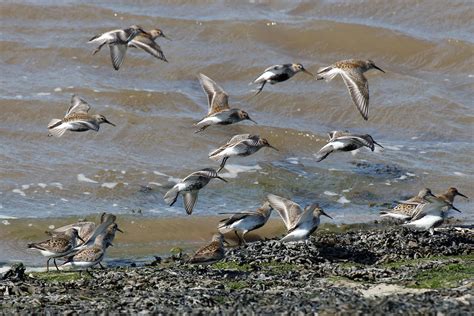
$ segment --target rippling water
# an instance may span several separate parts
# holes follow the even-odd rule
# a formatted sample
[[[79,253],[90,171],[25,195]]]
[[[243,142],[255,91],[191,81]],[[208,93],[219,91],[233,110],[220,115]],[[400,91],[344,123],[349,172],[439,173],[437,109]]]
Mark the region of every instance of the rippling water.
[[[410,196],[426,185],[439,193],[453,185],[466,195],[474,196],[473,169],[474,101],[474,29],[471,1],[316,1],[300,3],[293,1],[167,1],[91,1],[87,4],[71,1],[3,1],[0,5],[1,90],[0,97],[0,218],[83,216],[103,211],[123,213],[139,210],[146,216],[159,217],[185,216],[180,202],[171,208],[165,205],[162,196],[175,181],[200,168],[218,165],[207,158],[207,153],[238,133],[258,133],[281,151],[263,150],[245,159],[230,159],[226,174],[229,184],[212,183],[201,192],[194,216],[211,215],[219,211],[253,208],[270,192],[291,197],[302,203],[317,201],[339,222],[360,222],[377,218],[379,207],[374,205]],[[370,82],[371,98],[369,122],[364,121],[352,103],[340,77],[329,84],[301,74],[282,84],[266,87],[261,95],[252,99],[249,84],[266,67],[278,63],[302,62],[309,71],[316,72],[319,67],[346,58],[373,59],[387,74],[374,71],[367,73]],[[96,33],[136,24],[148,29],[160,27],[173,41],[159,41],[170,63],[163,63],[140,51],[129,51],[120,71],[113,71],[107,49],[94,56],[87,40]],[[200,134],[194,134],[193,124],[206,113],[207,102],[196,77],[200,71],[216,80],[230,95],[231,103],[248,111],[260,125],[244,123],[232,126],[211,128]],[[99,133],[67,133],[60,139],[48,138],[46,126],[50,119],[62,117],[73,94],[78,94],[92,105],[92,111],[103,114],[118,126],[102,126]],[[335,154],[319,164],[312,155],[325,144],[327,131],[346,128],[354,132],[370,134],[386,148],[383,153]],[[460,217],[472,221],[473,203],[459,198],[455,204],[464,211]],[[140,186],[149,186],[153,190],[144,192]]]

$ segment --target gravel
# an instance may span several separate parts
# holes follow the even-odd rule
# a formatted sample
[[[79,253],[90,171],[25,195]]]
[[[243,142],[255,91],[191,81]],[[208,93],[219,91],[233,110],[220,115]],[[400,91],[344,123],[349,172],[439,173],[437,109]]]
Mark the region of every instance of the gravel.
[[[49,274],[56,276],[72,276],[71,280],[60,281],[47,279],[47,273],[25,274],[23,265],[17,264],[3,276],[0,282],[0,314],[32,313],[47,314],[75,314],[112,312],[116,313],[209,314],[304,314],[308,313],[331,314],[351,314],[355,313],[374,314],[390,313],[395,314],[472,314],[473,297],[472,293],[473,279],[462,281],[453,288],[417,289],[405,286],[413,283],[417,274],[424,271],[436,270],[448,264],[468,261],[472,266],[472,253],[474,245],[474,236],[472,230],[449,229],[432,235],[396,228],[340,233],[318,233],[307,243],[283,244],[275,240],[258,241],[238,248],[227,249],[225,260],[213,266],[191,266],[184,263],[187,255],[163,258],[146,266],[93,270],[93,279],[84,273],[79,277],[77,273],[65,272]],[[382,290],[388,285],[395,286],[395,291],[390,292]],[[406,264],[402,260],[413,260]]]

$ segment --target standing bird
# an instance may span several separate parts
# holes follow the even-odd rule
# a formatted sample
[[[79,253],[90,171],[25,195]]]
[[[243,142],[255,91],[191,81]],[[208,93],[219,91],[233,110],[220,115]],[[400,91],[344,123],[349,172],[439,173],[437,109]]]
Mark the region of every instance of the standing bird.
[[[350,60],[345,60],[337,62],[331,66],[320,68],[317,74],[319,80],[325,79],[327,81],[331,81],[337,74],[341,75],[354,103],[357,107],[365,120],[368,120],[369,106],[369,89],[368,82],[363,73],[371,69],[376,69],[385,73],[382,69],[376,66],[372,60],[356,60],[352,59]]]
[[[138,48],[142,49],[153,56],[165,62],[168,62],[161,48],[155,41],[158,37],[162,37],[166,39],[170,40],[162,31],[161,29],[153,29],[148,32],[141,32],[134,37],[129,43],[128,41],[128,47]]]
[[[329,143],[322,147],[316,155],[316,161],[319,162],[323,160],[330,154],[334,152],[341,151],[347,152],[348,151],[353,151],[365,146],[369,148],[373,151],[375,150],[375,145],[384,148],[374,140],[370,135],[366,134],[362,135],[352,134],[347,131],[346,132],[338,131],[333,131],[328,134],[330,139],[329,138]]]
[[[198,78],[202,87],[208,98],[208,114],[198,122],[195,125],[199,127],[196,133],[200,132],[212,125],[227,125],[237,123],[243,120],[249,120],[257,124],[253,119],[251,119],[248,113],[242,110],[236,108],[230,109],[228,102],[228,94],[215,82],[211,79],[203,74],[199,74]]]
[[[203,247],[196,251],[196,252],[187,263],[196,264],[207,265],[212,264],[219,261],[223,259],[225,255],[225,252],[223,244],[223,239],[224,241],[223,235],[219,233],[220,234],[214,234],[211,243]]]
[[[276,195],[270,194],[267,197],[270,204],[280,215],[288,231],[287,235],[280,240],[283,242],[290,242],[307,240],[312,233],[316,230],[320,223],[320,216],[323,215],[332,219],[332,217],[325,213],[323,209],[317,204],[311,204],[302,209],[300,205],[292,201]]]
[[[289,79],[299,72],[303,72],[309,75],[314,76],[314,75],[305,69],[303,65],[298,63],[299,64],[291,64],[275,65],[265,69],[263,73],[256,79],[249,84],[261,84],[256,90],[255,95],[258,95],[263,89],[266,83],[274,84],[285,81]]]
[[[67,130],[77,132],[82,132],[90,130],[99,131],[100,124],[105,123],[115,126],[115,125],[107,120],[104,115],[96,114],[89,114],[90,107],[87,102],[75,95],[73,95],[71,101],[71,105],[66,113],[65,117],[62,119],[53,119],[48,123],[49,135],[47,136],[52,136],[61,137]]]
[[[113,66],[115,70],[119,70],[125,56],[129,42],[133,40],[135,36],[141,32],[146,33],[141,27],[136,25],[133,25],[126,29],[119,29],[96,35],[89,40],[88,43],[94,43],[100,45],[93,51],[93,55],[100,51],[103,46],[107,44],[109,47]]]
[[[94,222],[82,221],[84,222],[78,222],[60,227],[55,229],[51,231],[46,231],[45,233],[52,237],[54,237],[58,236],[71,229],[75,229],[78,231],[78,235],[82,241],[80,243],[78,242],[76,246],[80,246],[88,241],[95,231],[96,225]]]
[[[118,226],[116,223],[112,223],[114,224],[109,225],[106,230],[105,233],[105,239],[106,247],[114,246],[113,245],[112,243],[115,238],[115,235],[117,231],[124,233]]]
[[[224,168],[225,164],[229,157],[234,156],[238,156],[243,157],[251,155],[259,150],[264,147],[268,147],[278,151],[278,149],[269,144],[267,140],[257,135],[244,134],[240,134],[232,137],[228,142],[217,149],[213,151],[209,154],[209,158],[214,160],[218,160],[222,158],[220,168],[216,171],[219,172]]]
[[[185,209],[188,215],[190,215],[197,200],[199,190],[208,184],[211,179],[216,178],[226,182],[228,181],[218,176],[218,173],[214,169],[210,168],[206,168],[192,173],[175,185],[165,194],[164,199],[166,203],[171,207],[177,200],[179,193],[183,194],[183,200]]]
[[[87,272],[87,269],[96,265],[100,264],[104,257],[106,252],[107,244],[106,233],[103,233],[96,236],[93,244],[81,249],[81,250],[72,256],[71,256],[60,266],[65,267],[71,267],[74,269],[85,269]]]
[[[393,209],[380,211],[380,217],[389,217],[406,221],[411,219],[415,213],[419,208],[419,207],[428,202],[423,198],[427,195],[432,195],[430,188],[425,188],[419,191],[418,195],[415,196],[405,201],[400,201]]]
[[[425,231],[429,231],[432,236],[434,233],[434,228],[440,226],[444,221],[450,209],[460,212],[460,210],[453,206],[450,202],[446,201],[442,198],[435,196],[430,191],[424,190],[423,198],[426,202],[418,206],[413,216],[408,223],[403,224],[402,226],[415,228],[416,229]]]
[[[219,222],[218,227],[219,232],[223,234],[229,232],[233,231],[237,237],[240,245],[243,243],[246,244],[245,235],[249,232],[257,229],[265,225],[271,214],[272,208],[269,202],[265,202],[264,204],[255,211],[250,211],[235,213],[228,212],[220,213],[218,214],[231,214],[233,215],[229,218],[224,219]],[[240,237],[238,231],[240,231],[241,235]]]
[[[455,196],[459,195],[467,199],[469,198],[465,195],[459,192],[456,188],[452,187],[450,187],[445,193],[437,195],[436,196],[451,204],[453,204]]]
[[[56,258],[63,257],[73,252],[75,247],[77,243],[77,238],[84,242],[79,236],[77,229],[71,228],[63,233],[59,233],[51,238],[45,241],[36,243],[32,243],[28,244],[28,248],[38,250],[43,256],[48,258],[47,263],[47,272],[49,272],[49,263],[52,258],[54,263],[57,270],[59,270],[56,262]]]

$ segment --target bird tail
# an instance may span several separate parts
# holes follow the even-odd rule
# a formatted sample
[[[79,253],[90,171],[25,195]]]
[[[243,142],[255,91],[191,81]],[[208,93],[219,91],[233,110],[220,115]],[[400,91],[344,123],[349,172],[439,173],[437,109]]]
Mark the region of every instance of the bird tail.
[[[61,137],[67,130],[67,125],[63,124],[62,120],[57,119],[52,119],[48,125],[49,133],[48,137],[49,136]]]
[[[337,71],[337,67],[336,69],[331,66],[327,66],[329,67],[323,67],[318,70],[317,75],[317,80],[321,80],[325,79],[327,81],[331,81],[339,72]]]
[[[232,231],[233,229],[228,226],[227,224],[228,218],[221,220],[218,225],[218,231],[222,234],[224,234]]]
[[[166,203],[170,206],[172,206],[176,201],[178,197],[179,191],[179,190],[177,186],[175,186],[172,188],[165,194],[164,199]]]
[[[52,119],[48,124],[48,129],[50,129],[54,128],[58,126],[62,123],[62,120],[58,119]]]

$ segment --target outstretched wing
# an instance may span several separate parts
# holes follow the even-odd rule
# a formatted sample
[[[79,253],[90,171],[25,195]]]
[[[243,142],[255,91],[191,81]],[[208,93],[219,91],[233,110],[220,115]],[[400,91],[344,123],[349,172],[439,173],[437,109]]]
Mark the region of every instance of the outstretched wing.
[[[296,203],[290,200],[273,194],[268,194],[267,199],[272,207],[279,213],[288,231],[289,230],[293,229],[296,225],[299,217],[303,211],[300,206]]]
[[[115,70],[119,70],[120,67],[123,62],[127,49],[127,45],[125,44],[109,44],[111,56],[113,66]]]
[[[90,106],[87,102],[76,95],[73,95],[71,99],[71,105],[67,111],[65,116],[68,116],[69,114],[76,113],[86,113],[90,110]]]
[[[364,75],[360,72],[351,72],[341,71],[340,73],[349,92],[354,103],[365,120],[368,120],[369,104],[369,89],[368,82]]]
[[[214,81],[208,77],[203,74],[199,74],[198,78],[203,89],[208,97],[208,115],[211,115],[215,113],[221,112],[221,111],[230,109],[228,103],[228,94]]]
[[[168,62],[167,61],[161,48],[156,42],[147,37],[141,36],[137,36],[130,42],[129,42],[128,46],[140,48],[155,57],[166,62]]]

